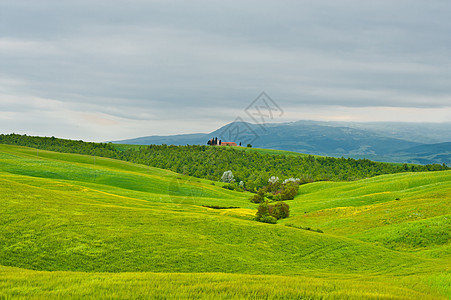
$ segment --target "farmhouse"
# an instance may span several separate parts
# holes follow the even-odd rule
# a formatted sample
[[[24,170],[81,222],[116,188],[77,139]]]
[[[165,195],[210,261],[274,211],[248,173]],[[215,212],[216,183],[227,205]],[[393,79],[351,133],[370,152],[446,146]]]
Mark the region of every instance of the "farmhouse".
[[[217,137],[216,137],[209,140],[208,140],[207,144],[213,146],[239,146],[234,142],[222,142],[220,139],[219,142]],[[240,145],[241,147],[241,142]]]

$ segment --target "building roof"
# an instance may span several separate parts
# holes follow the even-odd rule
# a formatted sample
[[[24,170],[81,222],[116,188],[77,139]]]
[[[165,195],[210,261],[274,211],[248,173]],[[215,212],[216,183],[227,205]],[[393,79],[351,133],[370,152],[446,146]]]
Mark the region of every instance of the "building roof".
[[[238,145],[234,142],[221,142],[221,145],[230,146],[236,146]]]

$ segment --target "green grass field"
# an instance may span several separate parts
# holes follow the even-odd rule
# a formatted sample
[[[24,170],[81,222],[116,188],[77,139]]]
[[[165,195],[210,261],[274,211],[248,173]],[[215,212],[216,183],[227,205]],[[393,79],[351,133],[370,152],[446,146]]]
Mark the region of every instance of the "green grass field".
[[[387,175],[354,182],[319,182],[301,186],[296,199],[287,202],[291,208],[291,217],[276,225],[265,224],[253,221],[257,206],[249,202],[250,194],[223,189],[220,183],[185,176],[165,170],[104,158],[58,153],[15,146],[0,145],[0,299],[25,298],[134,298],[281,299],[444,299],[451,297],[451,268],[450,263],[451,171]],[[216,210],[202,205],[214,205],[240,208]],[[324,234],[295,227],[321,229]]]

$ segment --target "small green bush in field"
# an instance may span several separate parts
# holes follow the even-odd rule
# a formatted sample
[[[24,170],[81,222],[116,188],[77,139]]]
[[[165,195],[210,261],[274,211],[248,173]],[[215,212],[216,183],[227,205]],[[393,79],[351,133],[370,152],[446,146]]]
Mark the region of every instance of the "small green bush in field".
[[[293,200],[296,195],[297,194],[299,189],[299,185],[295,183],[287,183],[284,187],[280,195],[282,201],[285,200]]]
[[[253,197],[249,200],[254,203],[259,203],[263,202],[264,198],[265,197],[272,200],[278,201],[293,200],[297,194],[299,189],[299,183],[296,181],[286,181],[284,184],[280,183],[278,177],[274,176],[270,178],[268,185],[259,190],[263,197]]]
[[[269,212],[269,206],[267,201],[265,202],[260,204],[257,211],[256,216],[256,218],[259,222],[260,220],[260,219],[266,216],[270,215]]]
[[[277,219],[280,219],[289,217],[289,205],[283,202],[278,202],[273,206],[272,215],[273,216]]]
[[[237,191],[242,192],[245,190],[235,182],[232,183],[229,183],[222,186],[224,188],[229,190],[233,190]]]
[[[268,217],[274,218],[274,220],[282,219],[283,218],[287,218],[289,215],[289,205],[283,202],[279,202],[274,205],[270,205],[267,200],[266,202],[260,204],[258,208],[258,210],[256,214],[256,220],[262,222],[271,223],[275,224],[273,223],[271,218],[270,220]]]
[[[250,199],[251,202],[256,203],[260,203],[264,202],[264,192],[265,191],[261,190],[255,195],[253,195]]]
[[[277,219],[271,216],[268,215],[263,217],[258,221],[266,223],[275,224],[277,223]]]

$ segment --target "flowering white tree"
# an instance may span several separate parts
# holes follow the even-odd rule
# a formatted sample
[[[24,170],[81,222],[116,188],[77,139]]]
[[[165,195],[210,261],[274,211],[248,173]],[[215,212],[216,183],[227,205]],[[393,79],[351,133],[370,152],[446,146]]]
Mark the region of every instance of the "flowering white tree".
[[[283,184],[285,184],[291,182],[296,183],[300,182],[300,179],[298,178],[289,178],[285,180],[284,179]]]
[[[244,188],[244,182],[242,181],[240,181],[239,184],[240,187]]]
[[[279,182],[279,178],[276,176],[271,176],[268,181],[269,183],[274,184],[278,183]]]
[[[227,170],[229,171],[225,171],[222,176],[220,181],[223,182],[230,183],[234,181],[234,175],[233,175],[231,170]]]

